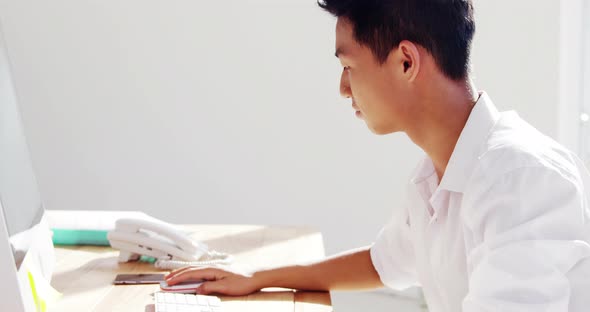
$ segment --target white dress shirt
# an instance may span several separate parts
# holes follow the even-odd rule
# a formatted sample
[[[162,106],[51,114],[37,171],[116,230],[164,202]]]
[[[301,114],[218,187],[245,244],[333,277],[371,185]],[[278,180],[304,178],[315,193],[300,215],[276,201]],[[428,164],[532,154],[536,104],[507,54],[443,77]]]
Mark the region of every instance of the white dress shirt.
[[[409,184],[407,205],[395,210],[392,219],[381,231],[370,251],[373,263],[384,284],[395,289],[402,289],[412,286],[421,286],[430,312],[473,312],[477,311],[528,312],[555,311],[590,312],[590,211],[588,200],[590,177],[580,160],[573,154],[526,123],[514,112],[499,113],[487,95],[483,93],[473,109],[456,145],[440,184],[431,160],[427,158],[421,162]]]

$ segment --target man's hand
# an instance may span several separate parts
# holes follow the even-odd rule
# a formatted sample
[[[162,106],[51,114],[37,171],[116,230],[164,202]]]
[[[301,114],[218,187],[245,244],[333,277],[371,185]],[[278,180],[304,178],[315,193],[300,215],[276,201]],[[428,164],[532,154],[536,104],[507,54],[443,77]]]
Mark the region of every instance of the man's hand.
[[[369,247],[365,247],[327,258],[318,262],[301,265],[294,265],[258,271],[251,275],[233,272],[228,269],[214,268],[188,267],[171,272],[166,278],[168,284],[173,285],[183,282],[194,282],[204,280],[206,281],[198,288],[197,293],[202,294],[209,294],[214,293],[237,296],[249,294],[266,287],[277,287],[304,290],[320,291],[341,290],[372,289],[384,286],[383,285],[371,261]]]
[[[174,285],[182,282],[199,281],[204,280],[203,284],[196,290],[198,294],[208,295],[213,293],[234,296],[246,295],[259,290],[261,288],[256,285],[254,277],[240,274],[219,268],[185,267],[172,272],[165,277],[166,281],[169,285]]]

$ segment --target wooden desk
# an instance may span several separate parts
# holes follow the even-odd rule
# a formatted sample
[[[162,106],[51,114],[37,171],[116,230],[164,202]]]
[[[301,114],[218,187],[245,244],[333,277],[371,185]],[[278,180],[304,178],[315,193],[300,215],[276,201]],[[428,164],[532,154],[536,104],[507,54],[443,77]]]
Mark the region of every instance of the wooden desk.
[[[138,273],[159,272],[154,266],[146,263],[117,263],[118,251],[105,247],[78,246],[80,247],[56,247],[56,267],[52,279],[52,285],[64,295],[53,311],[126,311],[154,311],[152,292],[159,290],[159,285],[115,286],[111,284],[117,273]],[[235,258],[236,265],[254,268],[283,265],[319,259],[325,255],[321,233],[308,228],[296,227],[253,226],[241,225],[192,225],[180,227],[184,230],[190,232],[193,238],[207,243],[212,249],[231,253]],[[303,292],[284,289],[264,289],[263,291],[243,297],[221,297],[224,312],[262,312],[266,311],[279,312],[283,311],[298,312],[325,312],[332,311],[330,294],[326,292]]]

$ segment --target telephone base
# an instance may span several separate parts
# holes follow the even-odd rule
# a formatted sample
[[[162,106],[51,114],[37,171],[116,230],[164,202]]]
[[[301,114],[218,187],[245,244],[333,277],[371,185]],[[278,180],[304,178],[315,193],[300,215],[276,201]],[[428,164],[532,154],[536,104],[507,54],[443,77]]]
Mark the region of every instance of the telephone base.
[[[134,253],[126,251],[121,250],[119,254],[118,261],[119,262],[124,262],[135,261],[139,260],[140,256],[139,254]]]

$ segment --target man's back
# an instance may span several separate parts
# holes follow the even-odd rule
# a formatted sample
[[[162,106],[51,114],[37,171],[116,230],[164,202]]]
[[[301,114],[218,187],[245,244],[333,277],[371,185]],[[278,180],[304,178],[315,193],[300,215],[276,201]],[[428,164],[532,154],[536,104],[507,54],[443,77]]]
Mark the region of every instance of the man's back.
[[[431,161],[427,158],[418,169],[409,187],[409,203],[383,231],[371,251],[375,267],[386,284],[397,289],[416,284],[422,285],[431,311],[537,311],[542,307],[552,307],[560,311],[586,311],[590,306],[582,303],[585,297],[578,294],[589,290],[590,270],[590,214],[587,201],[588,173],[574,155],[524,122],[513,112],[499,113],[484,93],[473,110],[453,152],[445,173],[440,184]]]
[[[466,189],[465,204],[469,211],[465,211],[464,220],[466,226],[473,234],[472,241],[465,244],[472,247],[468,264],[470,272],[470,291],[464,307],[490,299],[489,306],[503,307],[494,300],[511,302],[505,310],[526,310],[528,302],[535,302],[542,310],[571,311],[587,311],[590,307],[590,212],[588,202],[588,191],[590,187],[590,178],[582,162],[572,153],[525,122],[514,111],[502,114],[486,142],[479,157],[479,166],[474,169],[472,186]],[[477,186],[475,181],[488,181]]]

